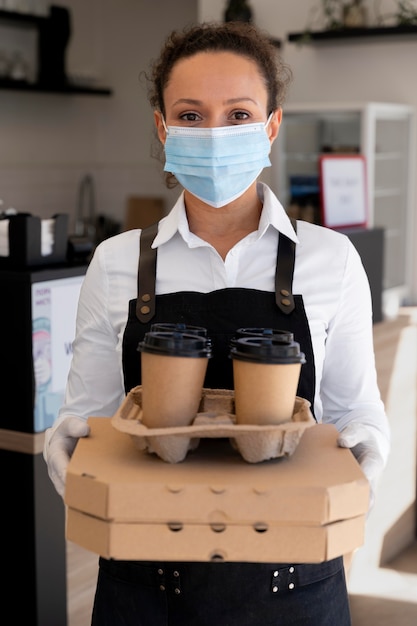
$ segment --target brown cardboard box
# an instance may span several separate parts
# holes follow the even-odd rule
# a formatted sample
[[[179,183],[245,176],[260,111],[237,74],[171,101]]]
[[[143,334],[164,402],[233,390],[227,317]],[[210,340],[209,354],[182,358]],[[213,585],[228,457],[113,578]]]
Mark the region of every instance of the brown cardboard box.
[[[206,439],[182,463],[170,464],[147,452],[138,450],[128,435],[117,430],[111,425],[111,418],[92,417],[88,420],[92,430],[89,437],[79,441],[68,468],[65,502],[68,507],[67,538],[87,549],[107,557],[122,559],[169,560],[215,560],[273,562],[321,562],[352,551],[363,543],[365,520],[369,495],[369,486],[351,451],[337,447],[337,430],[331,425],[316,425],[307,429],[293,455],[255,464],[246,463],[226,439]]]
[[[127,200],[126,213],[124,226],[124,230],[128,230],[138,228],[144,228],[159,221],[165,214],[165,205],[163,197],[148,197],[130,196]]]

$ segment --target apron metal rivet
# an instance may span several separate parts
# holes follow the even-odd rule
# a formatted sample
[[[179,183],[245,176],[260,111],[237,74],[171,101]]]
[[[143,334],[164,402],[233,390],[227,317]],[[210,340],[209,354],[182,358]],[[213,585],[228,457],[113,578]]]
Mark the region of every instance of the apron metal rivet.
[[[140,309],[141,313],[144,314],[149,314],[150,312],[150,307],[148,306],[142,306]]]
[[[151,298],[150,294],[146,293],[141,296],[141,300],[144,302],[148,302],[152,299]],[[285,295],[284,293],[283,295]]]
[[[289,299],[285,298],[284,297],[281,301],[282,304],[286,306],[288,306],[292,303],[291,302]]]
[[[289,296],[290,294],[290,292],[289,291],[285,289],[281,289],[280,292],[281,295],[285,296]]]

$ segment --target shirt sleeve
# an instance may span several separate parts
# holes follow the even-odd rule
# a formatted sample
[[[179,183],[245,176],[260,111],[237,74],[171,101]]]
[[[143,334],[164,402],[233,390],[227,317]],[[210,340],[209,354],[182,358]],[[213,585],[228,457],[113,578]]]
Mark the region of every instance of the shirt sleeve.
[[[63,405],[59,412],[58,423],[71,414],[86,419],[90,416],[112,416],[120,405],[124,397],[123,376],[121,354],[121,331],[109,316],[114,315],[114,306],[111,302],[111,291],[109,284],[112,274],[106,266],[106,257],[99,245],[88,268],[81,288],[77,311],[76,326],[76,337],[73,343],[73,357],[68,377]],[[122,293],[119,306],[126,310],[128,305],[127,298]]]
[[[320,393],[323,409],[323,422],[334,424],[339,431],[352,422],[360,423],[370,427],[377,436],[381,454],[386,462],[389,450],[390,429],[378,385],[373,340],[372,301],[368,279],[359,255],[353,244],[349,240],[346,250],[346,260],[337,305],[328,326]]]

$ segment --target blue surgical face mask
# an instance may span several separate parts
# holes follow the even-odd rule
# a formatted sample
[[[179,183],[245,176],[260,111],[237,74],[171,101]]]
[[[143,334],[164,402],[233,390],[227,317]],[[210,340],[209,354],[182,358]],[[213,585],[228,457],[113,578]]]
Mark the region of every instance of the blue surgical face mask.
[[[271,165],[269,155],[271,146],[266,130],[272,116],[272,112],[266,123],[254,123],[212,128],[201,128],[168,126],[165,147],[166,162],[164,170],[173,174],[185,189],[209,205],[218,208],[231,202],[242,195],[258,177],[264,168]]]

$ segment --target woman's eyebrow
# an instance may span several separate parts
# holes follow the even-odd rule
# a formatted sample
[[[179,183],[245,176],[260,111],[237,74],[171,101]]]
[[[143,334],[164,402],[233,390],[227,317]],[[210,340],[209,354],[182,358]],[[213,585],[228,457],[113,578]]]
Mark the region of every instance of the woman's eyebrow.
[[[188,98],[180,98],[173,103],[174,106],[180,104],[185,104],[197,106],[200,106],[204,104],[204,102],[200,100]],[[234,104],[242,102],[251,102],[254,104],[258,104],[253,98],[246,96],[231,98],[223,102],[223,104]]]

